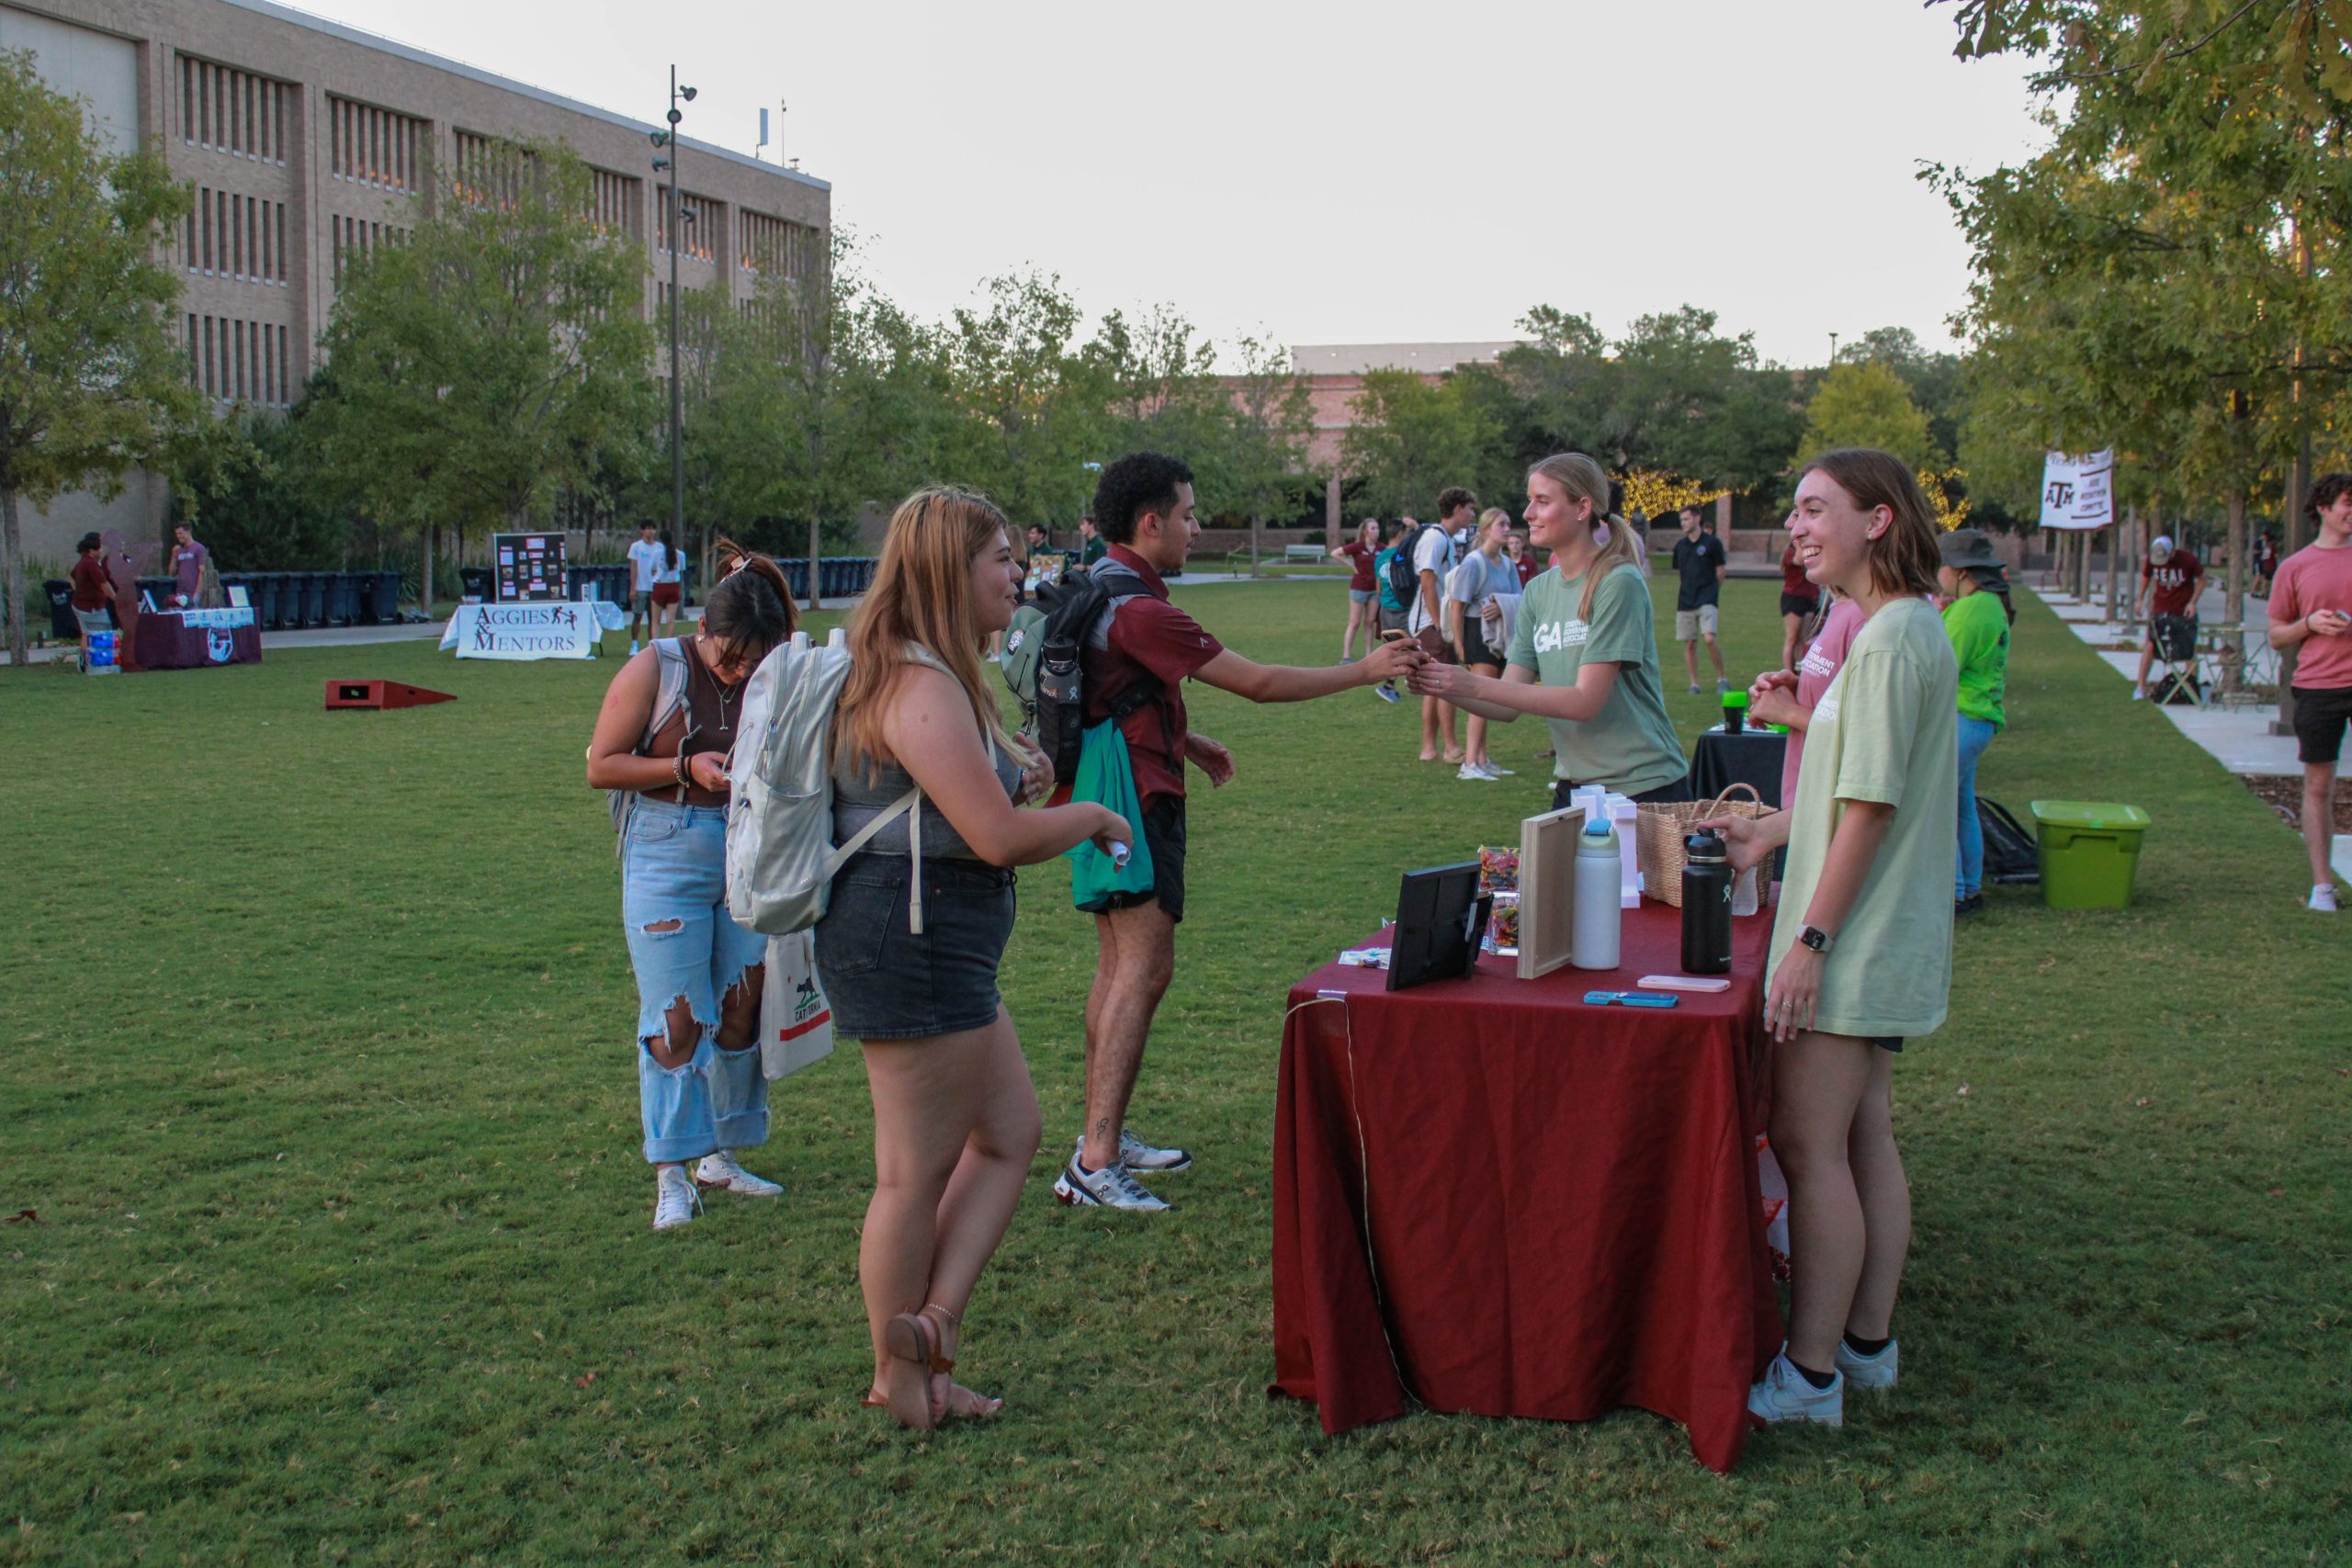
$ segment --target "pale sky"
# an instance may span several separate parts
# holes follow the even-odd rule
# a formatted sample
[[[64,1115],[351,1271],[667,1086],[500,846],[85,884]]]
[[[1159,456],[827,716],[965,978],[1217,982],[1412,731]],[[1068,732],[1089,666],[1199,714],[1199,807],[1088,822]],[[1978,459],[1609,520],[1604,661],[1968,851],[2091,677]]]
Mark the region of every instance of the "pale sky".
[[[1089,312],[1170,303],[1221,341],[1247,332],[1283,344],[1502,340],[1535,302],[1587,313],[1612,335],[1637,315],[1697,303],[1785,364],[1820,364],[1829,334],[1905,324],[1938,346],[1966,285],[1966,251],[1939,197],[1913,177],[1921,159],[1986,170],[2039,144],[2018,64],[1955,62],[1951,8],[1905,0],[1448,0],[1416,6],[1193,0],[1186,6],[668,3],[608,0],[307,0],[302,8],[621,113],[661,116],[671,60],[700,92],[683,128],[689,136],[751,152],[760,107],[785,102],[784,152],[833,185],[833,216],[865,238],[868,275],[907,309],[934,319],[970,299],[985,276],[1030,267],[1058,274]]]

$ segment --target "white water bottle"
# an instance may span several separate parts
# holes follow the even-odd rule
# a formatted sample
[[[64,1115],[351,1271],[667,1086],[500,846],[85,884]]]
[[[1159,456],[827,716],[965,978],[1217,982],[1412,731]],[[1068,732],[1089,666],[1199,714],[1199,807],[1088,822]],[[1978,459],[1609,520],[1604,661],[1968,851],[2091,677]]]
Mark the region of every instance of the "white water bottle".
[[[1614,826],[1605,816],[1588,819],[1577,841],[1571,934],[1571,964],[1574,967],[1597,970],[1614,970],[1621,963],[1620,848]]]

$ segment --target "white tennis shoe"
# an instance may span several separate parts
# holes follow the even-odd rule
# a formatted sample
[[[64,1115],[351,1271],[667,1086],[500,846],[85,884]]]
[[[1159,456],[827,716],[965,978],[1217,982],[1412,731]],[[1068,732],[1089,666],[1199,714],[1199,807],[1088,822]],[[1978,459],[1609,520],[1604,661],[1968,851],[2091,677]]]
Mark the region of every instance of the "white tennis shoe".
[[[700,1188],[729,1190],[741,1195],[758,1197],[777,1197],[783,1190],[779,1184],[756,1176],[741,1167],[731,1151],[723,1150],[705,1157],[696,1168],[694,1179]]]

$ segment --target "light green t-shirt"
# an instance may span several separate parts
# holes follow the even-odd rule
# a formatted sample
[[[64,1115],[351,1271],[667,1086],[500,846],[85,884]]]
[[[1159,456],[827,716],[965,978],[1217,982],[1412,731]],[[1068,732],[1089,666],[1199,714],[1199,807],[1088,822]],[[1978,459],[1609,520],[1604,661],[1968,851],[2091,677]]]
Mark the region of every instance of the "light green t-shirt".
[[[1664,706],[1657,655],[1656,626],[1647,584],[1639,568],[1623,563],[1604,577],[1595,592],[1589,622],[1577,617],[1585,579],[1564,580],[1556,567],[1539,574],[1523,591],[1507,662],[1532,671],[1544,686],[1573,687],[1587,660],[1618,662],[1621,671],[1600,715],[1589,721],[1546,720],[1555,742],[1556,778],[1635,795],[1679,781],[1688,772],[1687,760]]]
[[[1997,594],[1981,590],[1955,599],[1943,612],[1943,623],[1958,663],[1958,712],[2005,728],[2004,696],[2010,626]]]
[[[1799,775],[1766,987],[1804,924],[1846,800],[1892,803],[1895,815],[1860,894],[1825,958],[1815,1027],[1825,1032],[1864,1037],[1928,1035],[1946,1016],[1951,979],[1957,821],[1957,665],[1939,615],[1925,599],[1904,598],[1883,606],[1858,631],[1844,663],[1811,714]]]

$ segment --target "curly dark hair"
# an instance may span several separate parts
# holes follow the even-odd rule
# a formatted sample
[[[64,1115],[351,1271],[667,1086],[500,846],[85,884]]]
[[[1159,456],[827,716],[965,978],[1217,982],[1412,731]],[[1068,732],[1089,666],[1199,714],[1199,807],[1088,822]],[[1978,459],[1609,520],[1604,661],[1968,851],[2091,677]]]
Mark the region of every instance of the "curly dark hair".
[[[1172,512],[1178,502],[1177,486],[1194,482],[1193,470],[1182,459],[1148,450],[1126,454],[1102,467],[1091,508],[1099,534],[1112,544],[1131,544],[1136,525],[1145,513]]]
[[[2352,474],[2339,471],[2323,475],[2312,484],[2305,502],[2305,512],[2313,518],[2345,494],[2352,491]]]
[[[1441,491],[1436,500],[1437,513],[1441,519],[1451,516],[1459,508],[1465,506],[1476,509],[1477,499],[1474,492],[1465,487],[1453,486]]]

